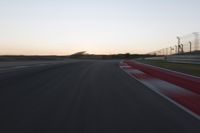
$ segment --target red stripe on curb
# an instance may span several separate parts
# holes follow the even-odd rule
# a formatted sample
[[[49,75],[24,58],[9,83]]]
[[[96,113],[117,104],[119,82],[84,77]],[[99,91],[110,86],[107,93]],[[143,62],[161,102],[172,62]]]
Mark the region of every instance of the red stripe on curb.
[[[199,115],[200,115],[200,101],[199,103],[200,99],[200,96],[191,96],[183,95],[179,95],[175,94],[177,95],[170,95],[169,97],[176,101],[176,102],[180,103],[184,106],[191,110],[195,113]]]
[[[187,112],[192,115],[198,119],[200,119],[200,95],[189,90],[192,90],[190,89],[183,89],[186,87],[181,87],[172,83],[166,82],[166,80],[159,79],[153,76],[148,74],[140,69],[136,68],[139,66],[135,65],[130,65],[132,68],[132,72],[130,69],[124,68],[122,69],[125,71],[131,76],[137,79],[147,86],[148,87],[157,92],[161,95],[165,97],[183,109]],[[172,73],[178,74],[177,73],[172,71]],[[167,71],[167,72],[169,71],[165,70],[163,71]],[[190,76],[193,78],[195,77]],[[155,68],[157,69],[156,66]],[[139,62],[138,64],[140,64]],[[148,66],[147,64],[146,66]],[[148,69],[147,67],[146,69]]]
[[[195,77],[187,75],[185,75],[180,73],[176,73],[171,71],[169,71],[159,68],[147,65],[139,63],[135,61],[123,61],[132,67],[139,70],[152,76],[169,82],[179,86],[190,90],[196,93],[200,94],[200,78]]]

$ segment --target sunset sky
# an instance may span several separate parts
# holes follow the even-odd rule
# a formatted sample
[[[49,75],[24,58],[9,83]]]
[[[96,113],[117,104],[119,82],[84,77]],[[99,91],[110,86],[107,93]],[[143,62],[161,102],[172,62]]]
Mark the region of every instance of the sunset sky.
[[[0,55],[7,55],[11,54],[20,55],[66,55],[81,51],[87,51],[88,53],[99,54],[132,53],[146,53],[176,44],[176,36],[180,35],[189,34],[193,32],[200,31],[200,0],[0,0]]]

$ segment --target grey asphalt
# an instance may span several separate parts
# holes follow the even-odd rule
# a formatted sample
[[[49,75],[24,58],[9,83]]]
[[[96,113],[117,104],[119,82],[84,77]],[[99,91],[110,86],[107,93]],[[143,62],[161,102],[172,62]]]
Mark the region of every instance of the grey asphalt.
[[[41,133],[45,132],[49,133],[53,132],[57,133],[61,132],[70,133],[200,133],[200,121],[191,116],[175,105],[160,96],[136,80],[127,75],[124,71],[119,68],[119,61],[84,61],[43,66],[39,67],[34,67],[7,72],[0,74],[0,132],[3,133],[12,132]]]

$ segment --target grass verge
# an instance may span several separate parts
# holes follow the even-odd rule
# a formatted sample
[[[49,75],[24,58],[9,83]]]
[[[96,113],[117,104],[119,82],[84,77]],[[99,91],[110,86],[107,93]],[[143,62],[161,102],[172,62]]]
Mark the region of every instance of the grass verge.
[[[161,60],[140,60],[139,62],[152,65],[155,66],[156,66],[167,69],[180,72],[187,74],[190,74],[191,75],[200,77],[200,65],[198,64],[194,64],[178,63],[174,63]]]

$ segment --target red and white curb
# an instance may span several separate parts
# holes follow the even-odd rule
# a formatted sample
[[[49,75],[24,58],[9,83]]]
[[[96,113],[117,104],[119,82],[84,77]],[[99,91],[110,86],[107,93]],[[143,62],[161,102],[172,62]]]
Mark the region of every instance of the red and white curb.
[[[123,61],[121,61],[120,64],[120,68],[126,72],[129,75],[135,79],[142,83],[149,88],[158,94],[162,96],[166,99],[175,104],[193,116],[200,120],[200,95],[197,93],[193,92],[189,90],[176,85],[168,82],[151,76],[129,65]]]

